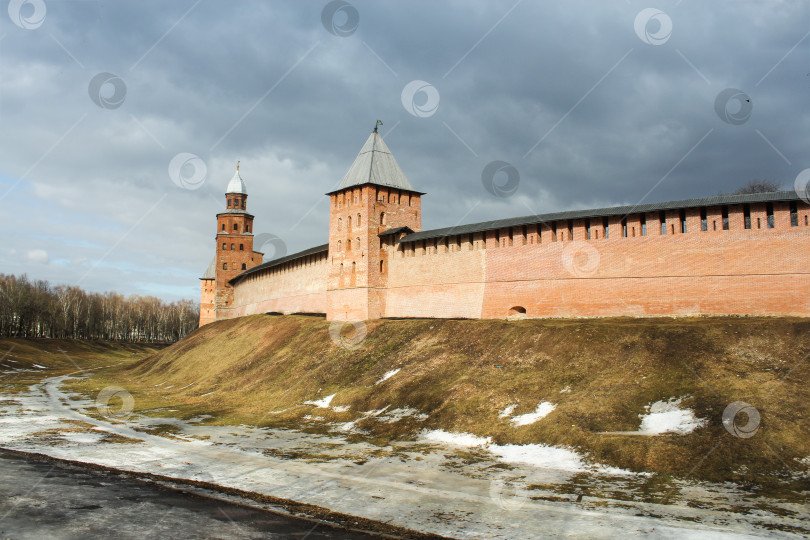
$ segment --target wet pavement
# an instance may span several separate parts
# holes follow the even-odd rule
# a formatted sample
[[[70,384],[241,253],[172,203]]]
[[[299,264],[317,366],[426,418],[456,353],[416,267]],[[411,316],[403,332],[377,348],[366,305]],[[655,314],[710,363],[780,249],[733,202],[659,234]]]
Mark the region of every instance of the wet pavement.
[[[335,539],[372,539],[380,536],[342,530],[322,524],[178,491],[111,472],[89,470],[79,466],[16,455],[8,452],[0,452],[0,538],[17,540],[50,538],[57,539],[117,538],[124,539],[210,538]]]

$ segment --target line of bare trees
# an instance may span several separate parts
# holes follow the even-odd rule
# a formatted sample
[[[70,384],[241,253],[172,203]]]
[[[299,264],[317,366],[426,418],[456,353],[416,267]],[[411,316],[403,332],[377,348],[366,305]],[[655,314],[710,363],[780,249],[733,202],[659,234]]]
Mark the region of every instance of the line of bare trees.
[[[198,326],[199,316],[199,307],[195,302],[188,300],[166,303],[155,297],[125,296],[114,293],[89,293],[76,286],[52,286],[46,281],[28,279],[26,275],[18,276],[0,274],[0,337],[64,338],[143,342],[171,342],[179,340]]]

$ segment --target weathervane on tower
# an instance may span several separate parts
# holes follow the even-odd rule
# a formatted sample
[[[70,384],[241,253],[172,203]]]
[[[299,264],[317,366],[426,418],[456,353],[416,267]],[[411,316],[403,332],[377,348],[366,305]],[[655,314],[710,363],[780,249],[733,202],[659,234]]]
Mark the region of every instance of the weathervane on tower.
[[[381,125],[383,125],[383,122],[382,121],[378,119],[376,122],[375,128],[373,129],[374,133],[377,133],[378,131],[378,127]]]
[[[237,165],[236,167],[237,171],[239,170],[240,166],[240,161],[237,161]]]

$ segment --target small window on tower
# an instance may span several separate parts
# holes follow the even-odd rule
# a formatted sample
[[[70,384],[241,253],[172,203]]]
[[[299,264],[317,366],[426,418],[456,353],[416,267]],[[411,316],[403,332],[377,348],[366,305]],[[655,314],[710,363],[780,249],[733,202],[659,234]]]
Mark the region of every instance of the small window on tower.
[[[232,243],[230,246],[231,251],[232,250],[235,250],[235,244]]]
[[[242,251],[244,250],[244,245],[242,244],[239,245],[239,250]]]
[[[223,263],[222,268],[223,270],[227,270],[227,263]]]
[[[241,268],[242,270],[246,270],[246,263],[242,263]]]
[[[236,231],[238,231],[238,225],[236,224],[233,225],[233,230]]]
[[[227,245],[228,244],[224,243],[222,245],[222,250],[227,250]]]
[[[361,225],[361,215],[359,212],[357,215],[357,219],[356,221],[357,227],[360,227]]]
[[[385,214],[384,212],[380,214],[380,225],[385,225],[386,223]]]
[[[221,230],[224,231],[225,231],[225,224],[223,223],[221,227]]]

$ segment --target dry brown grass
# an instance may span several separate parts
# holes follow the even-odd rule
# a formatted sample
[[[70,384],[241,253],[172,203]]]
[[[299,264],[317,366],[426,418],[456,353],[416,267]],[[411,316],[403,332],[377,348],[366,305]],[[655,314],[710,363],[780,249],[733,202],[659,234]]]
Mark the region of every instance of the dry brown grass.
[[[397,438],[411,438],[422,428],[461,431],[492,437],[497,443],[544,443],[574,447],[602,462],[634,470],[655,471],[681,477],[763,483],[780,474],[807,473],[807,465],[797,461],[810,455],[810,424],[807,407],[810,397],[810,321],[803,319],[727,318],[482,321],[428,320],[371,321],[365,343],[355,351],[336,347],[328,336],[329,322],[305,317],[254,316],[207,325],[180,342],[140,361],[101,371],[74,387],[91,395],[110,383],[123,386],[135,396],[136,410],[161,415],[213,414],[215,423],[290,426],[303,424],[301,417],[310,414],[341,422],[360,418],[360,412],[383,408],[413,407],[429,415],[428,421],[360,422],[372,439],[381,443]],[[645,406],[659,400],[688,396],[683,404],[710,422],[690,435],[643,437],[606,435],[599,432],[637,429]],[[760,430],[752,439],[739,439],[726,432],[720,421],[724,408],[733,401],[744,401],[758,408],[762,418]],[[558,404],[556,410],[537,423],[517,428],[497,415],[506,405],[517,404],[515,415],[530,412],[543,400]],[[336,392],[332,405],[349,405],[352,411],[341,413],[301,404]],[[401,367],[397,376],[375,386],[385,372]]]

